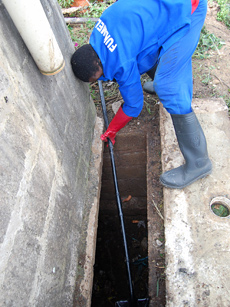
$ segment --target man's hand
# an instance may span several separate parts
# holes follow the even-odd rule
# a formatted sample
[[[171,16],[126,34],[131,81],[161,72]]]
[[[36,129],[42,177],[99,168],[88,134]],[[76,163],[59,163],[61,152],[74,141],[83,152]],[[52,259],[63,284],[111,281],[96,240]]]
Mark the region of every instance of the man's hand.
[[[100,137],[102,141],[107,142],[108,142],[108,138],[111,140],[113,145],[115,144],[115,140],[116,132],[109,130],[107,130],[104,134],[100,135],[102,136]]]
[[[109,125],[108,128],[105,133],[100,136],[101,140],[106,142],[108,141],[108,137],[112,142],[114,146],[115,141],[115,137],[117,132],[125,126],[132,118],[133,117],[128,116],[123,112],[122,107],[120,107],[113,119]]]

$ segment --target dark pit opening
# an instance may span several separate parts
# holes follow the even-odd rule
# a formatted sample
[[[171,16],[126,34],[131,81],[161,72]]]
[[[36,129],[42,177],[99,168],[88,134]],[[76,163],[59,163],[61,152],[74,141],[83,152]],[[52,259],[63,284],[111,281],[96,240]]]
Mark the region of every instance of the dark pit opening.
[[[148,297],[148,238],[147,215],[147,199],[146,166],[147,157],[146,148],[146,136],[142,134],[120,134],[116,139],[116,143],[114,147],[114,152],[118,181],[120,196],[122,200],[122,205],[131,269],[134,292],[137,298],[143,298]],[[96,255],[94,269],[94,276],[92,296],[92,306],[114,306],[116,301],[129,299],[129,289],[125,258],[124,248],[119,217],[117,207],[110,157],[108,147],[105,146],[103,164],[102,183],[98,225]]]

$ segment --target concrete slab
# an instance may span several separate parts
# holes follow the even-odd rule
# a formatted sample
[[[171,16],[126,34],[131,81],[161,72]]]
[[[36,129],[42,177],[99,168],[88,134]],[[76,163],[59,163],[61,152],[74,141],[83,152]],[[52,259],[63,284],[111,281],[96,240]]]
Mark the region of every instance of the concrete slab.
[[[208,100],[194,99],[193,108],[202,126],[207,139],[209,155],[213,165],[213,171],[211,175],[196,182],[182,190],[176,190],[164,188],[164,202],[166,250],[166,278],[167,306],[197,306],[220,307],[230,306],[230,229],[230,218],[220,218],[210,210],[210,203],[213,198],[219,196],[230,197],[230,125],[227,107],[222,99]],[[161,125],[162,163],[163,172],[179,165],[184,162],[179,150],[170,116],[165,111],[161,105]]]

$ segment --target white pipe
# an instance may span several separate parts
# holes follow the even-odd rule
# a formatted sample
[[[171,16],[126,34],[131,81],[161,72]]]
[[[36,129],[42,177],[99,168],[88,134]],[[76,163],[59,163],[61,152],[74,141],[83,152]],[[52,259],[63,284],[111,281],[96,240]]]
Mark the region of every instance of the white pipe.
[[[2,0],[2,1],[6,8],[20,34],[23,39],[33,58],[38,67],[42,74],[49,75],[53,75],[61,71],[65,64],[62,54],[54,35],[44,11],[42,6],[39,0]]]

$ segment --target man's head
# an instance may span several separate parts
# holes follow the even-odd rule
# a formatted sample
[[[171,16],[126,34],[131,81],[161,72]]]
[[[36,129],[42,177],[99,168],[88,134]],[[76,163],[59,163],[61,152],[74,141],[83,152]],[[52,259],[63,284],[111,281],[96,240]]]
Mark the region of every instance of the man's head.
[[[71,63],[73,71],[76,77],[85,82],[93,82],[97,80],[102,76],[103,72],[103,68],[100,60],[97,54],[89,43],[76,50],[71,59]]]

